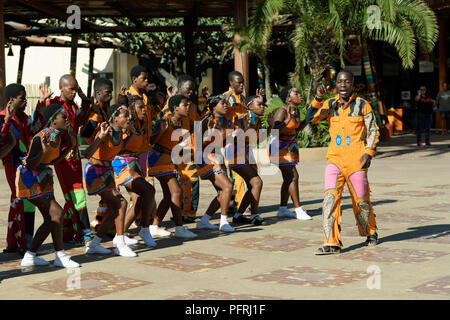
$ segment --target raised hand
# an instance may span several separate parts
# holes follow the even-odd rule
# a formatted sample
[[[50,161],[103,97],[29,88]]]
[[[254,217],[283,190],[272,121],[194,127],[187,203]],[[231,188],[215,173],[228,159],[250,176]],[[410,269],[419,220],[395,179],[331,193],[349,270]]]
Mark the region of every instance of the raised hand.
[[[167,94],[169,98],[176,95],[176,91],[173,86],[174,85],[169,85],[171,86],[167,87]]]
[[[12,116],[13,117],[15,114],[15,108],[13,107],[12,100],[9,100],[5,108],[6,108],[4,122],[7,123],[8,123]]]
[[[44,133],[42,133],[41,136],[41,141],[42,151],[45,153],[49,150],[50,146],[50,140],[48,134]]]
[[[169,119],[167,118],[162,118],[160,122],[160,132],[165,132],[167,129],[169,125]]]
[[[206,86],[203,86],[202,91],[202,95],[206,98],[207,98],[211,95],[210,94],[208,86],[204,85]]]
[[[39,84],[39,93],[40,95],[39,102],[44,102],[51,97],[52,94],[53,96],[53,92],[49,92],[49,87],[46,82]]]
[[[256,95],[262,97],[264,94],[264,88],[260,88],[256,89]]]
[[[208,117],[208,121],[207,125],[208,129],[215,129],[217,126],[214,120],[214,118],[215,117],[212,116]]]
[[[120,93],[118,94],[122,95],[126,95],[126,87],[122,84],[121,88],[120,89]]]
[[[316,91],[316,95],[320,98],[324,98],[322,97],[326,95],[325,94],[329,91],[331,87],[329,85],[325,87],[325,86],[326,85],[323,84],[319,85],[319,86]]]
[[[98,138],[102,140],[104,140],[111,134],[112,130],[110,125],[106,122],[102,122],[100,125],[100,132]]]

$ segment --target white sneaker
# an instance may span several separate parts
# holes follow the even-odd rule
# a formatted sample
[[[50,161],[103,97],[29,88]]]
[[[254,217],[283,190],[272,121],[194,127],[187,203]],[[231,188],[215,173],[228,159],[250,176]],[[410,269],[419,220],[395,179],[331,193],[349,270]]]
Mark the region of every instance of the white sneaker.
[[[175,237],[180,238],[188,239],[197,237],[197,234],[194,233],[190,231],[183,226],[177,226],[175,232]]]
[[[230,233],[235,231],[235,229],[228,223],[221,225],[219,229],[219,230],[224,232],[228,232]]]
[[[307,212],[300,207],[295,209],[296,213],[296,218],[300,220],[310,220],[313,218],[307,214]]]
[[[124,236],[124,240],[126,245],[134,245],[138,243],[138,240],[130,238],[125,235]],[[117,235],[116,235],[113,240],[113,244],[116,245],[117,245]]]
[[[201,220],[197,223],[196,228],[199,229],[216,230],[220,228],[216,225],[211,224],[209,221],[208,221]]]
[[[115,254],[118,255],[126,257],[135,257],[138,255],[133,251],[126,245],[122,245],[117,247],[114,250]]]
[[[281,208],[278,210],[277,217],[282,217],[297,218],[297,214],[294,212],[293,212],[286,208]]]
[[[76,262],[72,260],[71,261],[71,257],[67,255],[60,257],[56,254],[54,262],[54,265],[59,267],[68,268],[78,268],[80,265]]]
[[[153,239],[151,234],[149,230],[149,228],[142,228],[142,226],[138,234],[140,236],[147,246],[153,247],[157,246],[157,244]]]
[[[153,226],[153,225],[149,228],[151,236],[170,236],[171,234],[171,233],[158,226]]]
[[[44,259],[37,257],[36,254],[33,254],[29,251],[27,251],[24,256],[21,262],[21,266],[25,267],[36,266],[45,266],[50,264],[49,262]]]
[[[103,247],[99,244],[97,245],[93,245],[89,243],[88,243],[86,247],[85,253],[88,254],[110,254],[111,252],[112,251]]]

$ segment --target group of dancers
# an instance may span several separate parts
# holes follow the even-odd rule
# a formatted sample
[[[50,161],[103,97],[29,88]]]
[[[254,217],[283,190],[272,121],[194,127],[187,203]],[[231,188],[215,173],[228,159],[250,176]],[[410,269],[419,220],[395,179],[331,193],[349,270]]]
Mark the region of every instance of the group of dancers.
[[[114,254],[131,258],[137,255],[130,246],[139,241],[125,235],[132,223],[139,225],[139,236],[148,247],[157,246],[152,236],[170,236],[170,232],[160,226],[170,208],[175,226],[175,237],[185,239],[196,238],[196,234],[183,226],[186,217],[195,216],[198,206],[199,180],[209,180],[217,192],[206,211],[196,224],[196,229],[210,229],[230,233],[235,231],[234,224],[247,223],[260,226],[266,221],[257,213],[263,185],[250,146],[261,143],[259,135],[246,135],[249,130],[260,131],[265,107],[262,89],[246,99],[244,95],[244,79],[241,73],[233,70],[228,77],[230,89],[223,94],[211,95],[206,87],[201,91],[207,100],[203,109],[194,104],[195,81],[190,75],[179,76],[176,90],[169,86],[166,100],[151,99],[147,94],[149,74],[144,66],[134,66],[130,73],[132,83],[129,89],[121,88],[115,104],[111,105],[113,89],[112,81],[99,77],[94,84],[94,98],[87,98],[72,75],[63,75],[59,82],[60,96],[53,97],[44,83],[40,88],[40,99],[32,116],[25,115],[26,91],[21,84],[10,84],[5,88],[6,106],[0,113],[0,156],[3,160],[6,176],[12,192],[6,251],[23,250],[22,266],[49,265],[47,261],[35,254],[50,233],[55,250],[54,266],[74,268],[80,265],[64,252],[63,241],[77,240],[85,244],[86,254],[111,254],[110,250],[100,244],[107,233],[114,232]],[[299,195],[299,176],[296,167],[299,161],[299,151],[295,136],[308,124],[328,118],[332,140],[327,157],[323,216],[324,244],[315,254],[328,254],[340,252],[340,196],[346,180],[352,195],[355,215],[361,234],[369,245],[377,244],[375,217],[369,197],[367,170],[378,140],[378,131],[370,105],[353,94],[353,76],[347,72],[340,72],[337,81],[338,96],[334,99],[321,101],[328,88],[320,86],[304,120],[300,118],[299,106],[303,100],[297,88],[287,86],[278,94],[285,104],[269,117],[268,153],[270,161],[279,167],[283,180],[280,192],[280,205],[277,216],[308,220],[312,219],[301,206]],[[93,235],[86,207],[86,194],[99,197]],[[55,170],[66,201],[63,208],[55,199],[52,165]],[[34,235],[34,207],[38,208],[43,217],[43,222]],[[156,177],[164,194],[158,204],[155,198],[155,189],[152,182]],[[220,209],[220,225],[211,224],[210,219]],[[88,146],[80,152],[80,138],[84,138]],[[173,155],[176,148],[183,152],[182,160]],[[296,211],[286,208],[290,196]],[[77,95],[81,98],[81,108],[74,101]],[[234,213],[231,225],[228,217],[230,211]],[[129,202],[123,195],[124,189],[129,195]],[[83,169],[81,158],[88,159]],[[250,207],[250,216],[243,215]]]

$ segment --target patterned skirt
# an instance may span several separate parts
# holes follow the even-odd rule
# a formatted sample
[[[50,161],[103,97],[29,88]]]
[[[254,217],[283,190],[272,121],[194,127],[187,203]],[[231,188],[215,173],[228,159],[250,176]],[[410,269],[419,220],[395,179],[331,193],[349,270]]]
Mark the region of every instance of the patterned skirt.
[[[150,150],[148,156],[148,168],[147,172],[148,176],[152,176],[154,177],[167,175],[172,174],[176,174],[177,172],[176,166],[173,163],[170,154],[159,152],[154,150]]]
[[[39,167],[33,170],[29,170],[21,165],[17,168],[16,181],[16,194],[17,198],[22,199],[32,199],[45,196],[54,196],[53,181],[53,172],[51,168],[47,165],[41,164]]]
[[[251,165],[252,167],[257,168],[255,158],[251,149],[246,143],[245,148],[242,153],[241,150],[238,150],[238,145],[234,144],[227,144],[224,148],[224,154],[225,164],[227,168],[234,169],[247,165]]]
[[[102,161],[91,158],[85,166],[84,171],[85,185],[88,195],[96,195],[104,191],[114,191],[116,188],[114,176],[114,172],[111,161]]]
[[[145,175],[147,174],[148,155],[148,152],[143,152],[138,154],[137,155],[137,156],[141,170],[142,174]]]
[[[270,136],[268,148],[267,148],[269,159],[271,163],[279,166],[290,165],[297,165],[299,161],[299,147],[294,137],[290,140],[281,140],[274,136]],[[278,151],[276,146],[278,142]]]
[[[121,186],[139,177],[143,177],[141,168],[140,166],[138,157],[134,154],[130,154],[126,155],[120,155],[116,156],[112,163],[112,168],[113,166],[114,172],[115,182],[117,186]]]
[[[197,168],[197,175],[203,180],[207,179],[211,174],[215,173],[220,174],[227,175],[225,166],[224,165],[224,161],[222,155],[214,153],[210,153],[208,156],[209,163],[208,164],[202,156],[202,163],[200,164],[196,164]]]

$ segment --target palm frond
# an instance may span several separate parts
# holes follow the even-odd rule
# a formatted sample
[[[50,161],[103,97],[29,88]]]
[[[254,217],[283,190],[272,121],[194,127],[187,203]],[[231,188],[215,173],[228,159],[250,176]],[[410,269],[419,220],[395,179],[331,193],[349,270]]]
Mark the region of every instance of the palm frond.
[[[380,22],[380,28],[368,29],[367,34],[370,39],[388,42],[395,47],[401,59],[404,68],[411,68],[414,66],[414,62],[416,51],[416,41],[413,30],[407,19],[399,15],[394,23],[382,20]]]
[[[431,51],[437,41],[438,33],[436,17],[433,11],[421,0],[397,0],[397,5],[396,10],[410,22],[421,47],[426,51]]]

